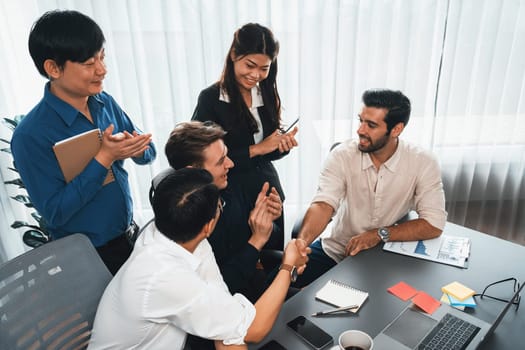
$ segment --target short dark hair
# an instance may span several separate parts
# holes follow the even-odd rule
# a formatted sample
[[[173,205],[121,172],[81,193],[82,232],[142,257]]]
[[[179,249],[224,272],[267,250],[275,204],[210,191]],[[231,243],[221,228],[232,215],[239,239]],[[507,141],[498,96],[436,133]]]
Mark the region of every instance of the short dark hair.
[[[175,169],[181,169],[188,166],[203,167],[204,159],[203,153],[205,148],[218,140],[224,139],[226,133],[218,124],[211,122],[190,121],[177,124],[172,132],[165,146],[165,153],[171,167]]]
[[[67,60],[74,62],[83,62],[94,56],[96,52],[101,50],[105,41],[105,38],[101,29],[93,19],[79,12],[70,10],[53,10],[45,13],[33,24],[28,41],[29,51],[35,65],[42,76],[48,78],[44,68],[44,63],[47,59],[51,59],[55,61],[59,68],[63,68]]]
[[[217,215],[218,202],[219,198],[219,190],[213,183],[213,177],[209,172],[203,169],[193,168],[185,168],[167,175],[159,184],[156,189],[152,204],[155,218],[155,225],[160,232],[170,239],[178,243],[183,243],[191,240],[197,236],[204,226],[206,224]]]
[[[387,133],[389,134],[394,126],[401,122],[406,126],[409,120],[411,111],[411,104],[409,99],[401,91],[397,91],[384,89],[376,89],[372,90],[368,90],[363,93],[362,100],[366,107],[386,108],[388,111],[384,119],[387,125]]]

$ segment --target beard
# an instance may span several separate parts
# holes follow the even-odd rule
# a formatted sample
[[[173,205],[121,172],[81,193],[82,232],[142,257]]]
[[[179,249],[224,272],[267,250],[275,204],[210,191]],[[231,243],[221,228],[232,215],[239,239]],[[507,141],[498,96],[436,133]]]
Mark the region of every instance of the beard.
[[[375,141],[372,141],[372,139],[363,135],[359,135],[360,140],[361,139],[366,139],[370,145],[366,146],[365,146],[360,143],[358,144],[358,148],[361,152],[366,153],[371,153],[381,149],[385,146],[388,141],[389,136],[390,135],[386,134],[385,135]]]

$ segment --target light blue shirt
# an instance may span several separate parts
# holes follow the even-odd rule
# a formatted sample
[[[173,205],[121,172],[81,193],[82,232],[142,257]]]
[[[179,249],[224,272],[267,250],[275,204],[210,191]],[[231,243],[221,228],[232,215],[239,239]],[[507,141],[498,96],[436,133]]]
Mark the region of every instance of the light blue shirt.
[[[112,123],[115,127],[114,133],[126,131],[131,133],[135,130],[140,133],[126,114],[109,94],[104,92],[88,98],[88,106],[94,122],[93,124],[76,109],[50,92],[48,83],[45,88],[43,99],[26,115],[15,129],[11,142],[11,147],[16,167],[35,207],[45,220],[47,227],[53,238],[58,238],[77,232],[86,234],[95,246],[103,245],[125,231],[132,219],[132,201],[128,181],[128,175],[123,166],[124,160],[114,161],[111,167],[116,180],[103,186],[108,170],[93,158],[83,171],[69,183],[66,183],[53,150],[53,145],[57,142],[89,130],[97,128],[103,131]],[[155,159],[156,153],[154,145],[150,143],[150,148],[139,158],[132,158],[136,164],[147,164]]]

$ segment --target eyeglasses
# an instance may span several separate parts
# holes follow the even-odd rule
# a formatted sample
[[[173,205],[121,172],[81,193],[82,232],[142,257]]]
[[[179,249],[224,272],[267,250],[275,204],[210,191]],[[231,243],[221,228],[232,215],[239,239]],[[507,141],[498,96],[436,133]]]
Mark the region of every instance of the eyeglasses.
[[[217,208],[222,215],[224,208],[226,205],[226,203],[222,197],[219,197],[218,206]]]
[[[503,302],[507,303],[510,301],[508,300],[496,297],[486,294],[488,288],[497,284],[504,283],[504,282],[513,281],[513,290],[514,294],[520,287],[520,283],[516,278],[510,277],[512,278],[508,278],[491,283],[486,286],[481,294],[475,294],[475,296],[479,296],[482,300],[484,297]],[[522,296],[518,294],[511,302],[512,304],[516,305],[516,310],[518,310],[520,303],[521,297]]]

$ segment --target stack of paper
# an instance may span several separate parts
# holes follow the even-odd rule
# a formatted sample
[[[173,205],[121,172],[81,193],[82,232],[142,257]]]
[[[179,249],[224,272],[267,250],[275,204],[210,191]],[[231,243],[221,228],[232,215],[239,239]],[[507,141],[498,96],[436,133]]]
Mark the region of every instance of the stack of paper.
[[[469,238],[443,234],[433,239],[416,241],[388,242],[383,245],[384,250],[428,260],[460,267],[467,268],[471,243]]]
[[[451,305],[460,309],[464,309],[466,307],[470,307],[472,308],[476,306],[476,303],[473,297],[475,291],[468,287],[456,281],[442,287],[443,297],[442,295],[441,301],[445,302]]]

